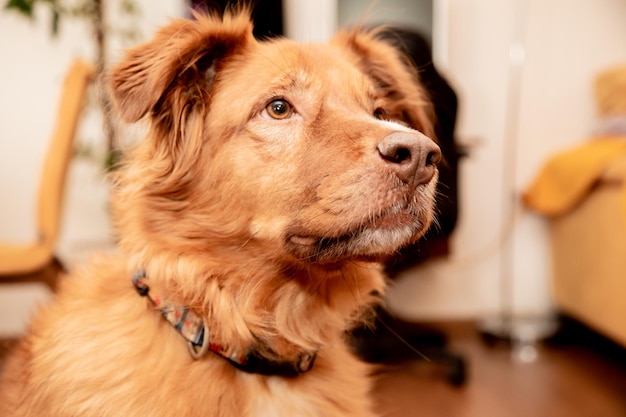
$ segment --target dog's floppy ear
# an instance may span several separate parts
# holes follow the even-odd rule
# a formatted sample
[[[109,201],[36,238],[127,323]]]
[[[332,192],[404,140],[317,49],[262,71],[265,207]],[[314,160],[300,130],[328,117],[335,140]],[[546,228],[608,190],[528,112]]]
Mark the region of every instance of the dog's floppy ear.
[[[201,103],[206,101],[214,74],[218,68],[220,60],[244,48],[253,38],[249,13],[245,11],[226,13],[223,18],[194,14],[194,20],[176,20],[158,32],[151,41],[128,51],[125,56],[110,74],[109,85],[112,97],[123,119],[128,122],[134,122],[142,118],[146,113],[168,108],[168,95],[174,95],[186,102],[196,100]]]
[[[430,101],[426,93],[421,86],[416,69],[400,49],[381,39],[384,34],[383,30],[365,30],[358,28],[353,30],[340,32],[333,38],[331,42],[347,48],[353,53],[357,60],[357,64],[367,76],[371,78],[382,96],[387,100],[388,108],[384,109],[392,119],[398,119],[434,139],[434,112]]]

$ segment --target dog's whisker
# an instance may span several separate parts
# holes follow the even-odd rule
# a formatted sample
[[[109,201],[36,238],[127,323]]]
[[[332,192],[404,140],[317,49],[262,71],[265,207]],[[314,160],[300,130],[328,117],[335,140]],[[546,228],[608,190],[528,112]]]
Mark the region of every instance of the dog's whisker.
[[[382,324],[394,337],[408,348],[419,356],[424,360],[431,363],[431,359],[426,355],[406,340],[398,333],[388,324],[384,320],[380,319],[378,322]]]
[[[244,242],[238,249],[240,251],[256,236],[258,232],[254,232],[251,237],[250,237],[245,241]]]

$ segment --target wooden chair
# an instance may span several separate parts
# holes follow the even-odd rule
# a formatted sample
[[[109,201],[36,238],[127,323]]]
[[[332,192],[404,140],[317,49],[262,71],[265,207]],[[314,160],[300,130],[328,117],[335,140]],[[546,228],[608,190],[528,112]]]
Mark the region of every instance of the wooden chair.
[[[37,240],[27,244],[14,244],[7,242],[0,242],[0,283],[14,282],[42,282],[54,291],[59,273],[65,269],[55,255],[55,247],[58,239],[63,198],[67,169],[73,153],[73,143],[87,87],[94,77],[96,67],[83,61],[77,60],[72,65],[65,79],[54,132],[46,154],[40,180],[37,201]]]

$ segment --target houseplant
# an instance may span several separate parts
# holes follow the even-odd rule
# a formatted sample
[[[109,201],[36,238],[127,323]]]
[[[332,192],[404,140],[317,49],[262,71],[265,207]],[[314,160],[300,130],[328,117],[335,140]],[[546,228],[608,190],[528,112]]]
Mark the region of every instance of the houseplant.
[[[50,10],[50,30],[51,36],[56,37],[59,33],[63,21],[70,19],[83,20],[88,26],[95,52],[95,61],[98,77],[107,69],[107,46],[109,39],[113,36],[118,36],[127,41],[135,41],[138,37],[134,20],[123,19],[127,22],[131,22],[125,26],[113,26],[107,23],[106,7],[111,4],[104,0],[6,0],[4,10],[18,13],[29,19],[35,19],[37,6],[46,7]],[[120,149],[116,139],[116,126],[110,114],[111,102],[105,89],[97,89],[97,103],[102,115],[102,121],[106,153],[104,157],[104,166],[107,171],[113,169],[119,159]],[[134,0],[120,0],[116,2],[119,15],[133,18],[138,16],[139,10]],[[90,147],[84,146],[77,151],[79,155],[93,156]]]

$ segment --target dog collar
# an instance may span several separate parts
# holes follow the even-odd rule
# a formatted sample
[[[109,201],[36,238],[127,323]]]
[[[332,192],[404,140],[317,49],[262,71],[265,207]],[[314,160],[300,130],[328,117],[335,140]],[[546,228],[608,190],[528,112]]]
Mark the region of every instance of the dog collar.
[[[203,318],[196,314],[190,308],[166,304],[161,298],[150,293],[150,289],[146,282],[146,276],[145,271],[138,271],[133,274],[132,282],[139,295],[144,296],[160,311],[162,315],[188,343],[189,352],[194,359],[200,359],[208,352],[212,352],[226,360],[235,367],[245,372],[266,375],[293,377],[306,372],[312,368],[316,357],[316,353],[301,353],[297,361],[277,361],[266,357],[259,351],[252,350],[244,354],[240,354],[232,349],[212,342],[209,328],[207,327]],[[268,346],[264,351],[271,351]]]

